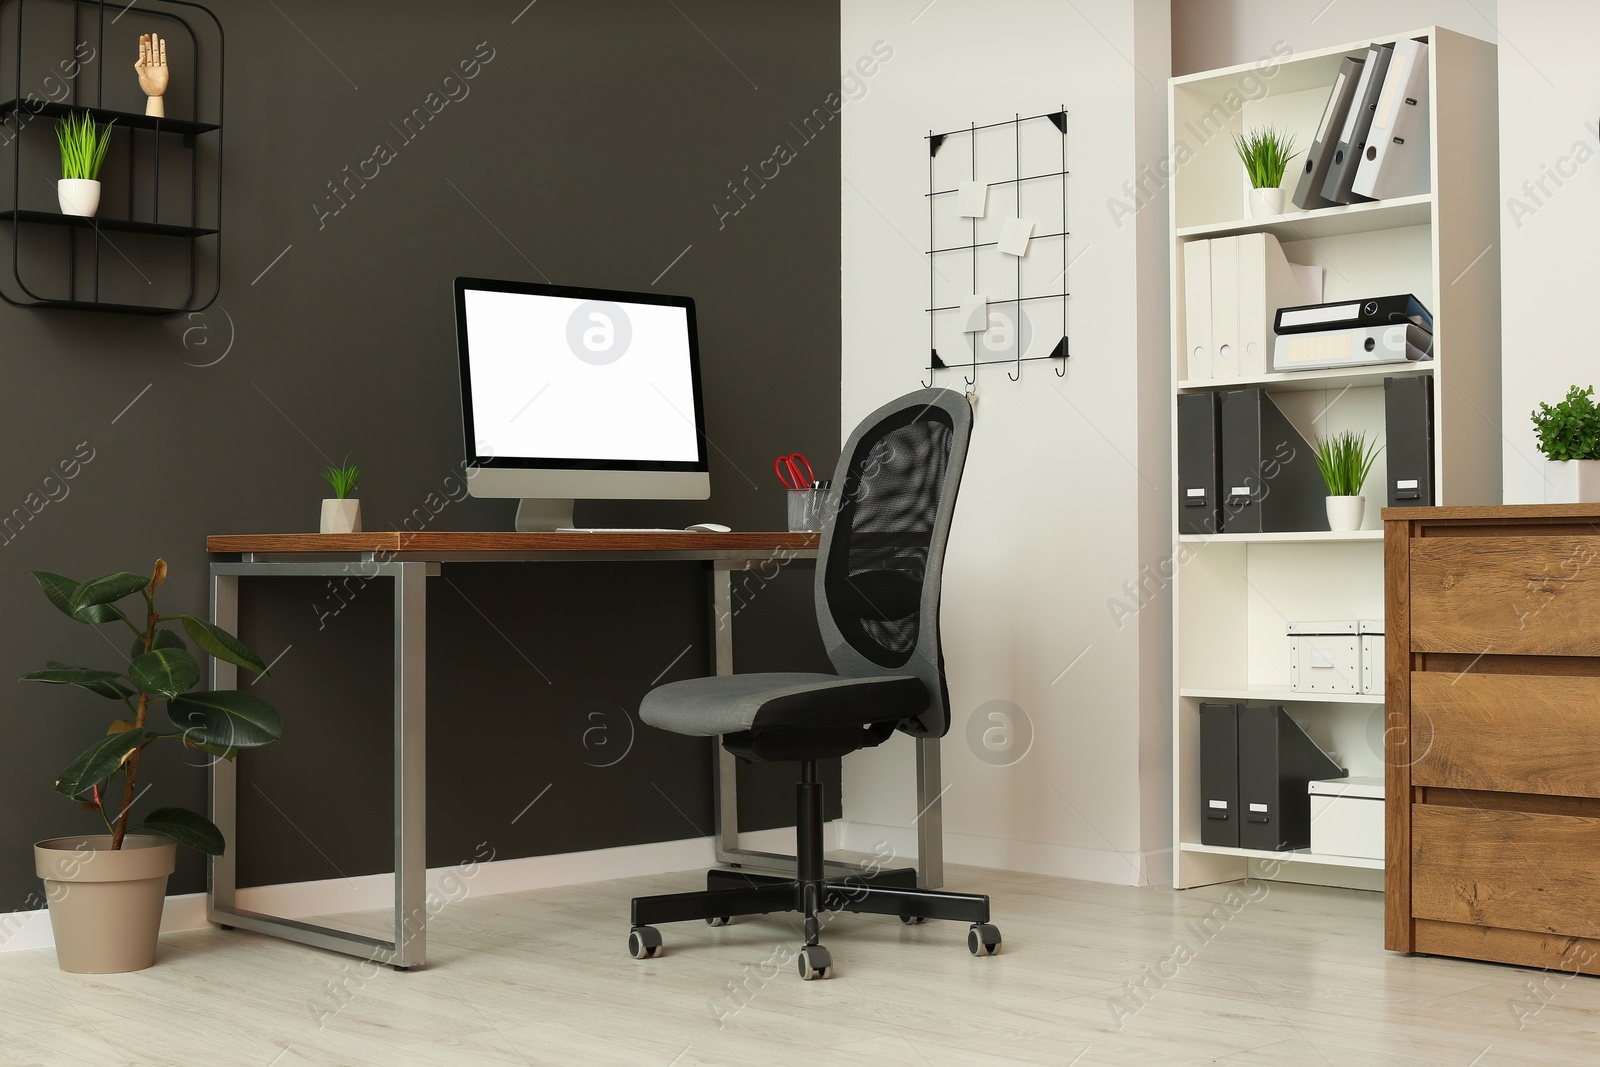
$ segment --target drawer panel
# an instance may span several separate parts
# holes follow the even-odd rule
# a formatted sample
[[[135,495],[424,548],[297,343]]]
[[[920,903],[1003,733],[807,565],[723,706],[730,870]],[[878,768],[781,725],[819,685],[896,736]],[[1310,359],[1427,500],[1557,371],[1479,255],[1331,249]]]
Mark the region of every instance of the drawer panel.
[[[1413,785],[1563,796],[1600,797],[1600,677],[1417,672],[1412,677],[1412,781]]]
[[[1410,541],[1412,647],[1413,651],[1600,656],[1600,537],[1509,536],[1420,538]]]
[[[1490,810],[1413,805],[1412,812],[1412,915],[1420,919],[1584,937],[1600,937],[1600,819]]]

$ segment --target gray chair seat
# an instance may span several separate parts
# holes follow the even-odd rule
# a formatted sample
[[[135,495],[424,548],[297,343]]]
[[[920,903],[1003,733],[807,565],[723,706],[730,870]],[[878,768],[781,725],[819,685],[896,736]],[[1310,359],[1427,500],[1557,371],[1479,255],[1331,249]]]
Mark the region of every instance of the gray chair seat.
[[[929,695],[920,678],[904,675],[849,677],[816,673],[764,673],[690,679],[667,684],[650,691],[641,702],[640,718],[649,725],[684,735],[712,736],[786,728],[822,728],[897,721],[920,714],[928,707]]]

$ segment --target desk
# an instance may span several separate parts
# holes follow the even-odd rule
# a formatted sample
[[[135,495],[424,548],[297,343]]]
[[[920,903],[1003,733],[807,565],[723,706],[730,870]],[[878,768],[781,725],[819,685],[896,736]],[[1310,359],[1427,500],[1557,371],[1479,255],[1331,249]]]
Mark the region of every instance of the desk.
[[[211,615],[217,625],[236,633],[238,618],[238,579],[243,576],[389,578],[394,586],[394,941],[382,940],[280,917],[241,910],[236,905],[237,769],[230,761],[214,761],[210,782],[212,817],[230,845],[226,854],[212,859],[207,900],[209,921],[368,959],[403,970],[426,962],[425,747],[426,725],[426,578],[439,575],[442,563],[626,561],[704,561],[712,563],[713,665],[717,675],[732,674],[732,572],[816,557],[819,538],[815,533],[551,533],[390,531],[352,534],[211,535],[206,544],[212,554],[238,554],[240,561],[211,563]],[[717,745],[714,790],[714,845],[718,863],[793,874],[793,858],[738,848],[736,759]],[[942,884],[939,742],[917,740],[918,883],[930,888]],[[214,659],[211,683],[218,689],[235,688],[238,668]],[[856,869],[846,864],[829,864],[845,876]]]

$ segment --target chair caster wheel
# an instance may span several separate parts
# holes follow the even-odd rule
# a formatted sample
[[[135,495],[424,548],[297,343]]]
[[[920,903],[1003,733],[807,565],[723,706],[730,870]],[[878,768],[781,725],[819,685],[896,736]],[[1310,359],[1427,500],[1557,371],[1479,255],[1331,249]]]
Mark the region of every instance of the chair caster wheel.
[[[827,978],[832,969],[831,956],[826,948],[819,945],[803,947],[797,957],[798,971],[801,978],[807,981]]]
[[[710,917],[705,920],[708,926],[715,927],[724,927],[730,925],[731,921],[731,917],[727,916],[722,916],[718,917]]]
[[[903,925],[920,925],[926,923],[926,918],[922,916],[914,916],[902,915],[898,917]]]
[[[631,929],[628,941],[628,952],[634,959],[648,959],[660,955],[663,943],[659,930],[649,926],[642,926]]]
[[[968,933],[968,949],[974,956],[993,955],[998,952],[1001,942],[1001,934],[997,927],[988,923],[973,924]]]

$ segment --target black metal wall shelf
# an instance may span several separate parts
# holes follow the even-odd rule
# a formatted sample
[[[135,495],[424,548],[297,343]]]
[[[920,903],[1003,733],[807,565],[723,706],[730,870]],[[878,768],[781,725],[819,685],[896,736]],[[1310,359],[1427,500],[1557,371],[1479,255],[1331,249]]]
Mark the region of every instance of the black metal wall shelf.
[[[0,57],[15,64],[13,95],[0,103],[0,160],[10,153],[11,208],[0,212],[0,228],[9,233],[15,292],[0,285],[0,298],[15,306],[163,316],[203,310],[216,301],[221,285],[222,153],[224,40],[221,24],[211,10],[191,0],[144,0],[133,18],[122,20],[130,5],[117,0],[0,0]],[[44,176],[55,153],[54,120],[82,112],[112,129],[112,158],[126,181],[108,182],[103,172],[99,217],[85,218],[37,208],[47,188],[53,200],[54,182]],[[184,117],[159,117],[108,105],[141,100],[131,67],[140,33],[153,31],[180,43],[170,50],[173,87],[165,101],[187,113]],[[155,244],[113,244],[107,234],[166,239]],[[142,304],[130,274],[164,298]],[[52,282],[43,286],[24,272],[43,263]],[[39,70],[47,71],[42,84],[71,88],[38,96]],[[202,82],[201,51],[207,51],[206,80]],[[188,284],[170,269],[182,263]],[[201,241],[211,261],[202,269]],[[54,49],[38,43],[44,36],[57,42]],[[102,270],[102,259],[111,269],[109,286]],[[107,100],[107,75],[116,80]],[[24,239],[24,233],[59,236]],[[179,65],[186,47],[190,62]],[[201,217],[202,198],[210,209]]]

